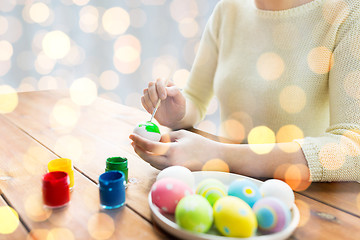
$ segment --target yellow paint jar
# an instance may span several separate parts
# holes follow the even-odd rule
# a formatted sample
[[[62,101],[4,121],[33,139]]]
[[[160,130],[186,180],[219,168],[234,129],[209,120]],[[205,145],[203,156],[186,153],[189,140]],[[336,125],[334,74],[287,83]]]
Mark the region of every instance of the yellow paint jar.
[[[70,183],[69,188],[72,189],[74,185],[74,172],[72,162],[70,159],[64,158],[59,158],[53,160],[48,163],[48,170],[49,172],[60,171],[65,172],[69,175]]]

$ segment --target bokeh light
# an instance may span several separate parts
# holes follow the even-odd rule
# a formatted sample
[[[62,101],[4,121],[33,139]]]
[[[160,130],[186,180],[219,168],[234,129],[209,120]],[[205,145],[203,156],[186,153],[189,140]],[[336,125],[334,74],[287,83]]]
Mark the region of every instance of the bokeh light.
[[[282,89],[279,95],[279,102],[282,109],[289,113],[293,114],[301,112],[304,108],[306,104],[307,100],[307,97],[305,91],[301,88],[297,86],[293,85],[292,86],[288,86]]]
[[[0,61],[4,61],[8,60],[12,57],[13,53],[13,49],[12,44],[7,41],[3,40],[1,40],[0,43]]]
[[[1,114],[5,113],[9,113],[13,111],[14,111],[18,104],[18,95],[15,89],[7,85],[0,85],[0,112]]]
[[[17,228],[19,224],[19,217],[16,211],[12,208],[8,206],[0,206],[0,234],[10,234],[14,232]]]
[[[319,153],[319,158],[320,162],[325,169],[328,170],[336,170],[342,167],[346,160],[346,156],[344,152],[343,152],[340,144],[334,143],[327,143],[326,145],[322,146],[322,147]]]
[[[202,170],[203,171],[217,171],[226,172],[230,172],[229,166],[224,160],[216,158],[217,159],[212,159],[208,161],[203,165]]]
[[[90,0],[73,0],[74,4],[75,4],[79,6],[83,6],[89,3]]]
[[[356,71],[354,71],[347,75],[343,84],[344,84],[344,88],[347,94],[351,97],[355,99],[359,99],[360,101],[360,86],[359,82],[360,76],[360,71],[358,70]]]
[[[257,154],[264,154],[268,153],[272,150],[274,146],[276,141],[275,134],[271,129],[265,126],[257,126],[250,131],[248,135],[248,141],[250,149]]]
[[[311,182],[305,179],[308,176],[309,170],[305,165],[299,164],[293,164],[288,167],[285,172],[284,179],[287,184],[295,191],[303,191],[307,189],[310,186]]]
[[[181,20],[179,24],[179,30],[182,35],[186,38],[190,38],[194,37],[198,34],[199,28],[198,23],[194,20],[196,19],[190,18],[186,18],[182,20]]]
[[[59,87],[58,84],[57,79],[52,76],[45,76],[41,78],[40,78],[38,82],[37,86],[39,90],[44,90],[57,89]]]
[[[190,72],[188,70],[184,69],[180,69],[176,71],[175,72],[173,76],[173,79],[172,79],[176,86],[182,89],[183,88],[185,87],[187,80],[190,74]]]
[[[360,148],[359,144],[360,140],[360,131],[358,130],[351,130],[353,131],[347,130],[340,138],[340,145],[343,153],[349,156],[353,157],[360,156]]]
[[[119,86],[119,75],[115,72],[111,70],[107,70],[103,72],[102,72],[99,78],[99,83],[101,87],[107,90],[112,90]]]
[[[212,121],[208,120],[204,120],[200,122],[196,127],[198,129],[215,135],[217,132],[217,128],[216,124]]]
[[[154,5],[152,6],[158,5],[162,5],[167,1],[165,0],[141,0],[141,2],[145,5]]]
[[[39,166],[39,159],[51,159],[51,156],[49,151],[45,151],[44,148],[38,145],[33,145],[28,148],[26,152],[23,156],[23,161],[22,163],[24,167],[30,175],[36,175],[38,174],[40,169]],[[43,167],[45,172],[45,167]]]
[[[138,28],[144,27],[147,21],[147,16],[144,10],[137,8],[138,9],[134,9],[129,12],[130,19],[130,23],[131,27]]]
[[[52,111],[52,115],[51,115],[58,124],[65,127],[74,127],[77,122],[80,116],[80,111],[78,106],[69,99],[60,99],[55,105]]]
[[[124,74],[128,74],[132,73],[136,71],[140,65],[141,44],[140,42],[135,36],[131,35],[122,35],[124,36],[121,36],[115,41],[114,46],[114,56],[113,61],[115,66],[118,71]]]
[[[4,1],[0,1],[0,8],[2,12],[9,12],[13,10],[16,5],[16,0],[8,0]]]
[[[91,80],[88,78],[81,78],[75,80],[70,87],[70,95],[73,102],[79,105],[90,105],[97,97],[97,87],[95,83]]]
[[[7,42],[13,43],[17,42],[19,40],[23,33],[23,26],[22,24],[18,18],[11,16],[7,16],[9,17],[6,17],[8,24],[8,31],[7,31],[3,34],[1,39],[4,40],[9,41]],[[0,1],[0,3],[3,2],[7,2],[5,1]],[[11,25],[11,31],[9,28]]]
[[[46,21],[49,18],[50,12],[49,8],[45,3],[41,2],[35,2],[30,6],[29,13],[31,20],[37,23],[42,23]]]
[[[283,74],[285,66],[284,62],[281,57],[277,54],[272,52],[266,52],[268,53],[263,53],[259,58],[256,65],[257,66],[257,70],[261,77],[266,80],[275,80],[277,79]]]
[[[54,67],[56,62],[51,58],[43,52],[42,52],[38,54],[35,63],[35,68],[38,73],[44,75],[48,74],[52,71]]]
[[[228,119],[221,123],[221,127],[222,131],[226,137],[230,138],[230,139],[240,143],[241,142],[245,139],[246,136],[245,129],[242,123],[235,119]]]
[[[130,17],[127,11],[119,7],[114,7],[105,11],[105,12],[102,17],[102,24],[105,31],[111,35],[119,35],[124,33],[128,28],[130,24]]]
[[[212,98],[207,109],[206,115],[211,115],[217,112],[218,108],[219,105],[218,100],[215,96],[214,98]]]
[[[331,51],[327,48],[323,46],[319,47],[317,47],[311,50],[308,55],[307,58],[308,65],[311,70],[315,73],[320,74],[324,74],[328,73],[333,65],[334,61],[333,55]]]
[[[296,139],[302,139],[304,138],[304,134],[303,132],[298,126],[290,124],[291,125],[286,125],[281,127],[276,134],[276,142],[279,143],[286,143],[291,142]],[[296,144],[291,146],[295,146],[294,148],[290,148],[286,147],[287,148],[281,147],[284,145],[279,144],[280,149],[285,152],[295,152],[299,150],[300,149],[300,145]]]
[[[90,235],[94,238],[98,240],[107,239],[109,238],[114,234],[115,230],[115,225],[113,220],[111,217],[104,213],[96,213],[88,220],[88,224],[87,224]]]
[[[33,221],[38,222],[42,222],[46,220],[51,216],[52,212],[52,210],[48,208],[43,208],[43,204],[42,196],[39,190],[38,192],[40,193],[35,193],[27,196],[24,203],[25,211],[28,217]]]
[[[178,68],[178,63],[177,59],[172,56],[168,55],[164,55],[159,57],[154,61],[152,71],[152,79],[154,79],[154,80],[160,77],[165,78],[173,78],[172,74],[176,68],[177,70]]]
[[[6,60],[8,61],[0,61],[0,77],[6,75],[8,73],[11,68],[12,64],[11,65],[11,60]]]
[[[66,228],[53,228],[53,230],[52,228],[48,234],[47,239],[48,240],[64,240],[62,239],[71,240],[75,240],[74,233],[73,235],[72,231]]]
[[[7,32],[8,28],[9,24],[8,26],[8,22],[6,18],[2,16],[0,16],[0,35],[1,35]]]
[[[93,6],[86,6],[81,9],[79,14],[80,16],[79,22],[79,26],[81,30],[87,33],[92,33],[96,31],[98,27],[99,23],[99,12],[97,8]]]
[[[311,216],[310,207],[307,203],[301,200],[297,199],[295,199],[295,203],[299,210],[300,214],[300,220],[298,226],[298,227],[302,227],[306,225],[310,219]]]
[[[83,147],[81,141],[77,138],[71,135],[66,135],[58,138],[55,144],[55,152],[62,157],[71,159],[74,163],[79,163],[80,160],[83,153]]]
[[[198,6],[196,1],[194,0],[173,0],[170,5],[170,12],[171,16],[175,21],[180,22],[184,19],[189,18],[190,18],[194,19],[198,14]]]
[[[32,229],[29,233],[27,237],[27,240],[35,240],[33,239],[40,240],[49,240],[47,239],[49,232],[49,230],[48,229],[44,229],[36,228],[37,229]]]
[[[67,34],[61,31],[57,30],[56,31],[52,31],[46,34],[43,39],[42,42],[42,47],[44,52],[49,58],[56,59],[60,59],[66,56],[68,53],[70,49],[70,39]]]

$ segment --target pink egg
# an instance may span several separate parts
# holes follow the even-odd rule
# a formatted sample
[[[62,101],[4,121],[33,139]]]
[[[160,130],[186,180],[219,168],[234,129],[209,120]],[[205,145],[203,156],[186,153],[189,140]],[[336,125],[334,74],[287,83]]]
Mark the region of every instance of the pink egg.
[[[193,194],[193,190],[185,183],[177,179],[169,178],[163,178],[154,183],[151,189],[152,202],[163,211],[167,213],[173,214],[179,201],[184,197],[188,195]]]

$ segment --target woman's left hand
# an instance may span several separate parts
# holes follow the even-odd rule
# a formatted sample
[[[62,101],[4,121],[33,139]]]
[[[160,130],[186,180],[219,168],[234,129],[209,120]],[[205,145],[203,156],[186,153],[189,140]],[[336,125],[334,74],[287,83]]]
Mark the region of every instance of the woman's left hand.
[[[220,143],[213,141],[194,133],[184,130],[178,130],[180,131],[175,131],[162,135],[160,142],[153,142],[133,133],[128,137],[133,140],[132,145],[136,153],[149,164],[158,169],[163,169],[170,166],[177,165],[184,166],[193,171],[200,170],[206,161],[219,157],[220,150],[219,152]]]

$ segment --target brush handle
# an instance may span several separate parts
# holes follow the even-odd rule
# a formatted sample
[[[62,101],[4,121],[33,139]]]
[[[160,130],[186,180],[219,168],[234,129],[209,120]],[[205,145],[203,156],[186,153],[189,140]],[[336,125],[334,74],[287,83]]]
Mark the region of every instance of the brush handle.
[[[155,107],[151,116],[150,122],[152,122],[152,121],[159,106],[161,102],[161,101],[160,97],[157,102]],[[166,87],[170,78],[171,74],[170,74],[168,78],[166,79],[165,83],[165,87]]]

